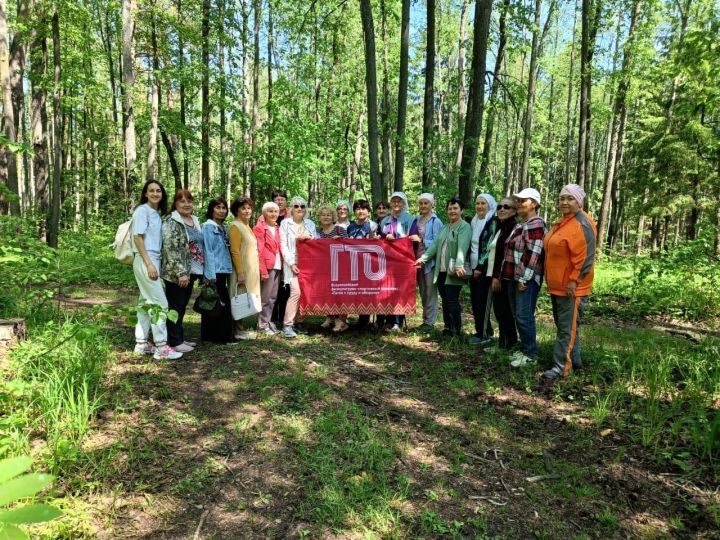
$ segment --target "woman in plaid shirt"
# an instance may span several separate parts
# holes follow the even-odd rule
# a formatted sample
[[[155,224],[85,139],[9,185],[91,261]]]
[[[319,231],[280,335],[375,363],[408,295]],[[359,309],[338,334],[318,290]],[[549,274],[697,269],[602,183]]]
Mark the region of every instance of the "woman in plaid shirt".
[[[537,215],[540,205],[540,193],[532,188],[527,188],[514,195],[518,199],[517,212],[521,219],[506,241],[505,254],[501,275],[502,279],[516,282],[508,288],[510,306],[513,311],[522,349],[513,353],[512,368],[535,364],[537,355],[535,312],[537,300],[542,282],[544,253],[543,246],[543,239],[547,231],[545,223],[541,217]]]

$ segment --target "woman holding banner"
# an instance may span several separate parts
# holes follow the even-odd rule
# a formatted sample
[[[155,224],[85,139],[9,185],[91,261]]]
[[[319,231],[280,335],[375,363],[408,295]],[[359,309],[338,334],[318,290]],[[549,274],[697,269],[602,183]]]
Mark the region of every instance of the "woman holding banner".
[[[381,237],[391,240],[408,237],[414,242],[419,242],[417,220],[410,215],[407,210],[409,208],[407,197],[404,192],[397,191],[392,194],[390,201],[391,213],[383,219],[380,225],[381,233]],[[390,332],[400,332],[405,322],[405,315],[391,315],[386,318],[391,325]]]
[[[302,324],[302,319],[299,313],[300,288],[298,277],[299,270],[297,258],[296,242],[311,239],[316,236],[316,228],[314,223],[306,217],[307,202],[301,196],[294,196],[290,202],[290,218],[284,219],[280,226],[281,249],[284,261],[283,270],[284,280],[290,287],[290,294],[286,308],[283,324],[283,336],[291,339],[297,337],[297,333],[307,333]]]
[[[459,198],[451,198],[447,203],[448,224],[441,231],[436,241],[417,259],[416,264],[423,265],[434,259],[435,263],[434,274],[434,281],[441,295],[444,327],[443,334],[454,337],[460,337],[462,328],[461,307],[459,299],[461,290],[468,276],[469,268],[465,268],[466,257],[470,244],[472,231],[470,225],[462,219],[464,204]]]
[[[417,270],[417,282],[420,293],[422,305],[422,324],[415,329],[420,332],[429,332],[433,330],[437,319],[438,309],[438,289],[434,282],[434,273],[435,261],[430,259],[424,267]],[[419,215],[417,219],[419,243],[416,248],[416,257],[422,256],[425,251],[430,248],[438,237],[444,225],[434,211],[435,197],[429,193],[422,193],[418,201]]]

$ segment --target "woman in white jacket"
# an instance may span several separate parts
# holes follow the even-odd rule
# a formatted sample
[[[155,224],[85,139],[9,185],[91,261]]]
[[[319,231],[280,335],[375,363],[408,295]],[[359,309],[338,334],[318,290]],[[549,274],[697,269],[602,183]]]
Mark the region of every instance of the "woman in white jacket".
[[[297,334],[306,332],[302,324],[302,320],[299,316],[298,310],[300,297],[300,287],[298,277],[299,272],[296,248],[296,241],[302,241],[314,238],[316,231],[315,225],[311,220],[306,218],[307,203],[302,197],[296,196],[291,199],[289,207],[290,219],[284,219],[280,226],[281,250],[284,262],[283,269],[284,283],[290,285],[290,293],[285,312],[283,323],[283,336],[287,338],[295,338]]]

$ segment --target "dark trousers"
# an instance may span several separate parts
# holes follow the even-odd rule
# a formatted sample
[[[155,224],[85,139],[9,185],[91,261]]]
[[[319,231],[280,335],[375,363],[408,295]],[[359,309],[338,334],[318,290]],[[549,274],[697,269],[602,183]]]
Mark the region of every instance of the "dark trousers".
[[[461,307],[459,299],[462,287],[459,285],[446,285],[445,283],[447,276],[447,272],[440,272],[437,279],[437,285],[442,301],[442,306],[443,320],[445,329],[456,335],[460,335],[462,327],[461,312]]]
[[[283,271],[281,268],[280,273],[280,280],[278,288],[277,295],[271,319],[276,325],[281,326],[283,325],[287,303],[290,295],[290,289],[289,284],[284,283],[283,279]]]
[[[470,277],[470,289],[473,315],[474,319],[475,335],[480,338],[484,339],[493,337],[493,331],[490,320],[490,316],[492,301],[492,293],[491,289],[492,277],[482,276],[477,279]]]
[[[219,274],[216,274],[216,285],[219,296],[219,301],[223,303],[222,312],[219,316],[213,316],[201,315],[201,339],[205,341],[219,343],[228,343],[232,341],[233,337],[233,321],[231,313],[228,285],[229,274]]]
[[[494,312],[498,322],[499,332],[499,340],[498,344],[501,349],[508,350],[515,346],[518,340],[515,321],[510,304],[508,289],[516,284],[514,281],[506,280],[501,281],[502,286],[501,290],[492,296]]]
[[[199,276],[191,275],[189,284],[182,289],[178,284],[165,280],[165,293],[168,304],[168,309],[176,311],[178,314],[177,322],[172,322],[169,318],[166,322],[168,337],[167,343],[172,347],[180,345],[185,341],[184,334],[183,322],[187,306],[191,297],[195,281]]]

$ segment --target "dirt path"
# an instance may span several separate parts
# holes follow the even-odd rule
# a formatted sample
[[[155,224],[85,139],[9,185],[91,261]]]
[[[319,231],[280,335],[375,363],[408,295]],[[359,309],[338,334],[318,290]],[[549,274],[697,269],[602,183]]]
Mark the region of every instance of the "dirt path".
[[[663,470],[620,432],[596,428],[586,406],[593,389],[582,381],[561,388],[543,386],[532,373],[509,372],[504,358],[482,355],[465,345],[424,342],[415,336],[359,336],[348,333],[342,336],[312,335],[290,342],[275,338],[224,346],[204,346],[179,361],[159,363],[120,352],[111,374],[108,395],[111,399],[87,448],[99,466],[93,479],[100,487],[89,499],[103,538],[349,538],[372,537],[425,538],[579,538],[674,537],[717,538],[718,499],[709,486],[698,486],[674,470]],[[191,337],[198,331],[194,315],[187,324]],[[118,329],[118,340],[130,340],[127,330]]]

